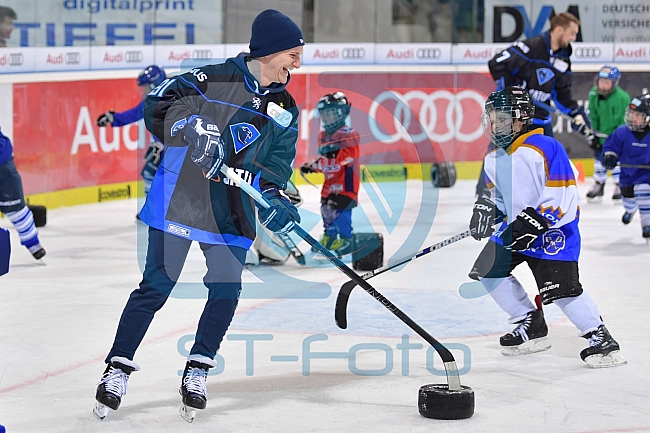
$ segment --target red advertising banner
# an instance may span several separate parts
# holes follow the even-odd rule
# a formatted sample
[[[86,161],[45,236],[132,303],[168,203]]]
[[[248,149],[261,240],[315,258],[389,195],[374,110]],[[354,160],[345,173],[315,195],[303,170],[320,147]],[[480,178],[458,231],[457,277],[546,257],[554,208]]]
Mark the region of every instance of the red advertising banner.
[[[319,120],[315,115],[315,104],[326,93],[343,91],[352,103],[351,125],[360,133],[362,164],[430,163],[436,161],[468,161],[481,159],[489,143],[481,128],[481,115],[486,97],[495,86],[487,74],[467,72],[455,73],[367,73],[342,73],[294,74],[288,87],[300,109],[298,152],[296,166],[316,155]],[[138,146],[138,126],[134,124],[118,128],[100,128],[96,126],[96,118],[108,109],[124,111],[138,104],[140,96],[134,79],[116,79],[69,82],[23,83],[14,85],[14,139],[16,163],[23,179],[25,193],[30,194],[137,180],[143,163],[142,151],[149,141],[142,130]]]
[[[481,116],[486,98],[494,89],[494,83],[487,74],[475,73],[323,73],[292,76],[289,89],[301,109],[299,131],[297,165],[316,155],[317,143],[317,133],[320,127],[315,108],[318,99],[326,93],[343,91],[351,102],[351,126],[361,134],[361,154],[364,164],[422,163],[477,160],[481,160],[489,142],[482,132]]]
[[[140,97],[135,80],[130,79],[114,80],[96,80],[68,82],[27,83],[14,85],[14,151],[16,164],[22,177],[25,193],[30,194],[89,186],[138,180],[143,161],[138,152],[138,126],[134,124],[118,128],[99,128],[96,124],[97,117],[109,109],[120,111],[130,109],[139,103]],[[143,139],[141,147],[146,143]]]

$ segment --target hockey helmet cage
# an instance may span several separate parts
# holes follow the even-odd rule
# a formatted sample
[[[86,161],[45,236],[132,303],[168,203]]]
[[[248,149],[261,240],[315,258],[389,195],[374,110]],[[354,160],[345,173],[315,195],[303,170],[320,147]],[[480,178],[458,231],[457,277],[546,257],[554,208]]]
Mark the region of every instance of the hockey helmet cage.
[[[614,92],[616,87],[619,83],[621,78],[621,74],[619,70],[615,67],[606,65],[601,68],[594,78],[594,85],[596,88],[599,95],[603,96],[607,96]],[[598,79],[607,79],[612,81],[613,85],[609,90],[601,90],[598,85]]]
[[[338,92],[327,94],[320,98],[317,104],[317,108],[320,116],[322,125],[327,134],[331,135],[337,130],[344,125],[349,114],[351,105],[346,96],[343,92],[338,91]]]
[[[148,85],[152,89],[153,89],[163,82],[166,78],[166,74],[162,68],[156,65],[150,65],[143,70],[139,75],[137,79],[138,86],[143,86]]]
[[[628,129],[635,132],[639,132],[644,130],[650,128],[650,93],[646,93],[637,96],[632,99],[627,109],[626,108],[625,119],[626,125]],[[640,119],[640,115],[643,116],[643,120]]]
[[[493,144],[499,147],[506,147],[510,145],[516,137],[527,130],[527,128],[521,128],[516,132],[513,126],[515,120],[521,122],[526,126],[530,124],[534,115],[535,107],[530,96],[523,88],[516,86],[511,86],[504,89],[492,93],[488,98],[485,104],[485,111],[482,116],[482,120],[484,131]]]

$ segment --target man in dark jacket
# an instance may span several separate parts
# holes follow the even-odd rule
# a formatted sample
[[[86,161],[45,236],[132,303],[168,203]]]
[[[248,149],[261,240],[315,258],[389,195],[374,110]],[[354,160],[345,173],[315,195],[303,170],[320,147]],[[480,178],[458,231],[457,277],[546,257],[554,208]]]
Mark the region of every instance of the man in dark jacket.
[[[286,89],[291,70],[299,68],[304,43],[301,30],[290,18],[275,10],[266,10],[257,16],[252,26],[250,53],[243,53],[220,64],[204,66],[164,81],[149,94],[145,103],[145,122],[148,130],[167,147],[139,218],[149,226],[149,242],[143,277],[138,289],[132,292],[122,314],[113,346],[105,360],[107,367],[97,388],[95,413],[100,419],[119,407],[130,373],[140,368],[133,361],[134,355],[156,311],[162,307],[177,281],[192,241],[198,241],[206,260],[207,272],[203,281],[208,290],[208,297],[185,368],[180,389],[182,397],[181,414],[191,423],[195,409],[205,409],[207,402],[206,380],[209,368],[216,367],[215,356],[234,314],[241,289],[241,276],[247,251],[255,237],[255,210],[252,200],[227,178],[219,175],[224,162],[244,179],[259,189],[272,206],[259,211],[260,222],[276,233],[287,233],[300,218],[297,210],[282,192],[291,174],[296,151],[298,112],[295,101]]]

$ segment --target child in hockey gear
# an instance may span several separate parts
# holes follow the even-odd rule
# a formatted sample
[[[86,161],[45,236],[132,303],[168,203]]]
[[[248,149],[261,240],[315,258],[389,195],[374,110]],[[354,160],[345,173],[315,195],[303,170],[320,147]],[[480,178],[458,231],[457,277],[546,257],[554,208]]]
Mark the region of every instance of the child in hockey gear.
[[[339,256],[351,253],[353,232],[352,225],[352,208],[356,207],[359,184],[359,148],[360,138],[358,132],[345,124],[350,112],[351,105],[345,94],[340,92],[327,94],[318,101],[317,106],[323,129],[319,135],[318,157],[314,160],[307,162],[300,167],[302,173],[322,172],[326,177],[321,192],[321,214],[323,219],[324,233],[319,242]]]
[[[46,253],[45,249],[41,246],[38,235],[39,234],[34,222],[34,217],[32,212],[26,204],[23,191],[22,180],[17,170],[14,162],[13,147],[10,139],[3,134],[0,129],[0,210],[11,222],[17,231],[22,245],[26,247],[36,260],[42,259]]]
[[[515,355],[530,353],[548,349],[550,345],[544,340],[548,332],[540,306],[532,303],[523,287],[511,272],[519,265],[526,262],[535,277],[543,304],[555,303],[579,330],[584,337],[603,325],[596,304],[583,289],[578,277],[578,258],[580,250],[580,236],[577,219],[579,198],[576,183],[577,170],[572,165],[561,143],[543,134],[542,129],[530,126],[535,108],[529,95],[524,89],[512,86],[491,94],[486,102],[482,125],[493,146],[484,159],[486,182],[490,191],[489,197],[480,197],[474,208],[470,226],[476,233],[475,238],[490,238],[474,264],[469,275],[472,279],[481,281],[497,304],[510,316],[510,322],[519,324],[512,332],[502,337],[500,341],[504,354]],[[624,363],[617,350],[586,362],[591,366],[610,366]],[[499,228],[493,232],[492,226],[498,216],[498,212],[506,216]]]
[[[612,134],[616,128],[625,124],[625,114],[630,102],[630,95],[618,86],[622,75],[617,68],[610,66],[603,66],[594,78],[594,85],[589,93],[589,115],[593,128],[607,135]],[[591,146],[594,151],[594,184],[586,195],[590,199],[603,196],[607,175],[607,171],[601,161],[604,138],[594,137],[591,142]],[[620,167],[616,166],[612,171],[612,179],[615,185],[612,199],[621,200],[621,193],[619,183]]]
[[[239,188],[219,175],[224,163],[260,191],[271,207],[259,211],[259,221],[272,231],[285,233],[301,220],[297,208],[282,194],[293,171],[298,133],[298,106],[286,88],[292,71],[300,67],[304,41],[300,28],[287,16],[270,8],[260,13],[253,22],[249,53],[242,53],[221,63],[206,65],[170,79],[145,98],[144,119],[148,130],[161,140],[167,149],[140,214],[141,221],[148,226],[148,244],[142,279],[138,288],[131,293],[120,318],[113,344],[105,360],[108,364],[116,357],[132,361],[157,311],[163,307],[178,280],[193,242],[197,241],[204,256],[207,269],[202,281],[207,289],[207,299],[197,326],[195,341],[191,348],[181,390],[183,397],[183,413],[188,413],[188,407],[205,406],[205,377],[208,368],[216,367],[215,357],[234,316],[242,286],[242,275],[246,254],[255,237],[255,207],[249,197]]]
[[[151,91],[167,79],[164,69],[156,65],[150,65],[141,72],[137,78],[137,82],[142,98],[141,102],[136,106],[123,112],[117,112],[110,110],[99,116],[96,124],[100,127],[104,127],[110,125],[117,127],[123,126],[143,119],[145,98]],[[141,172],[144,182],[144,191],[146,195],[151,187],[152,180],[160,164],[164,153],[164,145],[152,135],[150,135],[150,143],[144,156],[145,164]]]
[[[179,392],[182,397],[182,404],[179,409],[182,417],[187,421],[191,423],[195,419],[196,409],[202,410],[206,408],[207,404],[207,392],[206,381],[210,365],[205,364],[195,361],[188,361],[184,371]]]
[[[637,210],[639,210],[642,228],[642,237],[650,241],[650,170],[640,167],[634,168],[634,166],[650,165],[650,93],[639,95],[632,99],[625,114],[625,125],[620,126],[608,137],[603,146],[603,164],[605,168],[610,169],[615,167],[620,163],[621,167],[620,180],[621,190],[625,212],[622,218],[623,224],[628,224]]]
[[[122,396],[126,394],[128,380],[132,372],[141,369],[134,362],[122,357],[113,357],[107,365],[101,380],[97,386],[96,393],[96,403],[93,412],[98,419],[102,420],[106,417],[110,410],[117,410],[121,403]]]

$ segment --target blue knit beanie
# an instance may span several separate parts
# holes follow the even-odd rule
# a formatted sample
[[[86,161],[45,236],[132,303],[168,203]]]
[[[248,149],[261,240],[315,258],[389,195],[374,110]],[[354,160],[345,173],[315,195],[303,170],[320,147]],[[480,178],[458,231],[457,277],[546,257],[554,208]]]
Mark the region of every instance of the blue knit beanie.
[[[287,16],[277,10],[269,9],[260,13],[253,22],[252,27],[252,33],[249,46],[250,52],[250,56],[254,58],[261,57],[292,48],[305,45],[302,33],[299,27]]]

